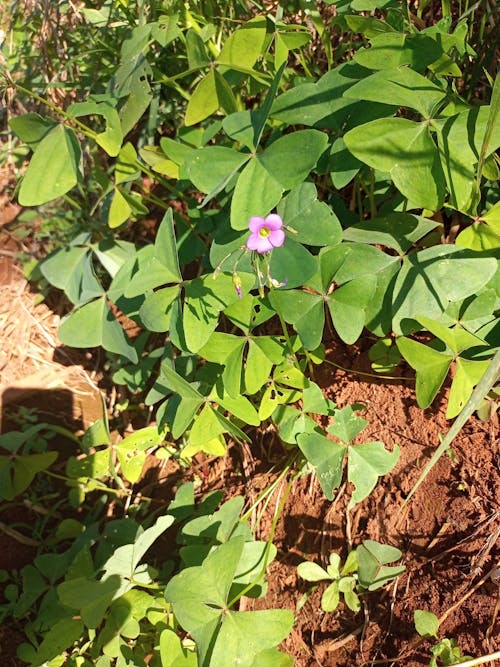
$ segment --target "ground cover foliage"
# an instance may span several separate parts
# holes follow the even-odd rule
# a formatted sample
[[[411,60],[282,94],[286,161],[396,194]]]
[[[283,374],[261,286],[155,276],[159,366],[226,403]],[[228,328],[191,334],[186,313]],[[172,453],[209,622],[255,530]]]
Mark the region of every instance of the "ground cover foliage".
[[[155,418],[145,427],[114,441],[106,413],[80,437],[40,422],[0,436],[0,496],[10,502],[23,496],[42,472],[59,480],[57,489],[73,512],[46,539],[46,549],[17,576],[7,573],[2,618],[23,620],[27,640],[18,647],[19,660],[34,667],[245,665],[249,667],[292,665],[294,659],[277,649],[293,627],[293,612],[281,609],[244,610],[241,600],[266,596],[266,569],[276,556],[273,538],[280,512],[298,476],[315,474],[328,501],[348,482],[348,514],[397,463],[401,447],[359,439],[367,423],[356,404],[339,409],[315,381],[315,370],[325,361],[325,337],[334,336],[351,346],[369,332],[373,373],[389,376],[404,362],[416,371],[416,402],[429,408],[448,376],[452,379],[445,416],[450,420],[477,406],[484,416],[492,404],[486,395],[497,381],[500,205],[499,199],[500,83],[493,70],[494,54],[483,39],[490,23],[489,6],[411,5],[394,0],[346,0],[339,3],[132,2],[95,2],[15,5],[2,49],[5,100],[9,100],[9,158],[19,168],[18,201],[24,208],[36,207],[55,229],[47,256],[26,266],[32,279],[62,291],[69,305],[59,330],[60,342],[74,348],[104,348],[111,380],[126,392],[130,404]],[[216,493],[198,499],[193,483],[184,483],[160,513],[146,500],[130,504],[131,488],[140,479],[149,453],[190,466],[196,455],[225,456],[228,445],[251,446],[256,431],[270,427],[283,445],[282,472],[257,500],[264,505],[281,482],[284,486],[267,541],[254,539],[245,498]],[[310,582],[329,581],[320,603],[327,613],[344,604],[358,614],[364,594],[390,583],[404,571],[400,549],[368,539],[343,555],[331,553],[327,565],[301,563],[298,575]],[[431,664],[451,664],[464,659],[454,639],[441,639],[428,657]],[[75,443],[62,475],[53,471],[59,434]],[[416,632],[437,639],[436,617],[415,609]],[[110,498],[123,505],[120,517],[105,517]]]

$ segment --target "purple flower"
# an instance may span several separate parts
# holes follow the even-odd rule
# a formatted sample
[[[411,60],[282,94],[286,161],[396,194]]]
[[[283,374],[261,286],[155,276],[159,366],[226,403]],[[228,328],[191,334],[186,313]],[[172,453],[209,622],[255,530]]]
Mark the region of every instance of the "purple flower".
[[[246,244],[247,249],[258,252],[260,254],[271,251],[273,248],[282,246],[285,239],[285,234],[282,228],[283,222],[280,216],[276,214],[270,214],[265,219],[257,216],[251,217],[248,225],[251,232]]]

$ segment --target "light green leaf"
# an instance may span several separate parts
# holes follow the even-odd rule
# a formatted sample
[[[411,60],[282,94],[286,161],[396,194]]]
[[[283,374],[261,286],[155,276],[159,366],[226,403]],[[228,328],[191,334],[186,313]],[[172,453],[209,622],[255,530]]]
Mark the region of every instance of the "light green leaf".
[[[185,298],[183,316],[183,325],[187,346],[190,351],[195,352],[201,349],[217,326],[220,312],[231,303],[238,300],[238,295],[233,284],[232,275],[221,273],[214,279],[212,274],[207,274],[190,282],[185,289]],[[255,281],[255,275],[240,273],[242,294],[246,294],[253,286]]]
[[[397,548],[387,545],[382,544],[372,540],[366,540],[356,549],[359,567],[358,569],[359,583],[365,588],[371,591],[376,590],[404,572],[405,566],[386,567],[386,564],[402,558],[402,553]]]
[[[195,186],[202,192],[209,194],[213,197],[225,187],[242,166],[249,158],[248,154],[240,153],[231,148],[220,146],[205,146],[189,153],[186,158],[185,167],[188,176]]]
[[[111,229],[115,229],[125,223],[130,217],[132,213],[132,210],[127,200],[122,193],[119,188],[115,187],[110,196],[110,201],[108,215],[108,225]]]
[[[137,353],[128,340],[122,328],[113,315],[104,297],[102,297],[84,305],[63,318],[60,325],[58,334],[60,341],[73,347],[81,348],[102,346],[109,351],[126,357],[133,363],[137,363]]]
[[[328,613],[334,611],[338,606],[340,600],[339,589],[339,582],[334,581],[326,588],[322,595],[321,600],[321,606],[324,611]]]
[[[417,374],[416,381],[416,396],[419,407],[425,409],[431,404],[440,388],[447,374],[453,358],[451,355],[439,352],[423,344],[408,338],[400,337],[396,342],[399,350],[408,363],[415,369]]]
[[[371,301],[376,285],[376,281],[373,276],[361,276],[337,288],[329,297],[327,302],[333,325],[341,339],[348,344],[354,343],[360,336],[366,320],[366,310]]]
[[[497,250],[500,246],[500,235],[496,232],[488,225],[486,225],[481,222],[476,222],[471,225],[459,233],[455,241],[457,245],[477,251]]]
[[[95,135],[94,139],[106,152],[109,156],[114,157],[118,155],[122,144],[123,138],[119,115],[115,108],[108,102],[102,102],[89,101],[73,103],[67,109],[67,113],[77,118],[83,116],[92,116],[96,115],[104,117],[106,126],[104,131]]]
[[[318,201],[316,188],[313,183],[306,182],[298,185],[279,203],[277,211],[286,225],[298,232],[294,237],[299,243],[316,246],[335,245],[340,242],[342,235],[342,229],[338,218],[327,204]]]
[[[74,643],[81,638],[84,628],[83,620],[71,618],[63,618],[53,625],[46,633],[36,651],[35,664],[40,665],[45,664],[52,660],[64,654],[67,649],[71,649]]]
[[[409,107],[418,111],[426,118],[430,118],[435,108],[446,100],[446,93],[428,79],[408,67],[399,67],[392,69],[379,71],[358,82],[348,89],[344,94],[347,98],[386,103],[388,99],[393,104],[400,106]]]
[[[198,664],[195,653],[184,648],[179,637],[174,631],[169,628],[165,628],[161,633],[159,642],[161,665],[163,667],[197,667]]]
[[[307,460],[316,470],[317,476],[323,490],[328,500],[333,500],[333,491],[340,486],[342,479],[344,458],[347,451],[347,445],[343,445],[329,440],[323,435],[315,433],[303,433],[297,436],[298,445]]]
[[[479,382],[490,364],[490,360],[478,361],[458,357],[456,360],[455,373],[449,395],[446,413],[446,418],[451,419],[457,416],[461,411],[472,393],[473,389]]]
[[[217,111],[220,105],[217,90],[214,70],[210,70],[208,74],[204,77],[195,89],[189,100],[186,110],[185,119],[185,125],[190,126],[202,121],[216,111]]]
[[[345,145],[353,155],[373,168],[390,173],[395,185],[405,197],[419,207],[436,210],[442,206],[445,192],[445,183],[437,149],[431,137],[427,123],[418,123],[402,118],[386,118],[376,120],[354,128],[344,136]]]
[[[439,620],[433,613],[423,610],[418,609],[414,611],[414,622],[415,628],[419,635],[423,637],[438,637],[437,633],[439,628]]]
[[[328,141],[328,137],[325,133],[314,130],[302,130],[280,137],[270,145],[258,156],[262,165],[273,178],[281,184],[284,189],[290,189],[302,183],[316,164],[319,158],[326,148]]]
[[[140,318],[147,330],[155,332],[165,332],[169,330],[172,313],[172,305],[179,295],[180,289],[178,286],[161,288],[160,290],[147,294],[143,303],[140,308],[139,314]]]
[[[352,406],[347,406],[343,408],[335,411],[334,420],[334,424],[328,427],[328,432],[335,437],[347,444],[353,440],[362,432],[369,422],[356,414]]]
[[[208,442],[215,439],[220,435],[226,431],[225,426],[218,418],[215,410],[210,406],[207,403],[195,419],[189,435],[189,444],[193,447],[200,448]]]
[[[218,62],[229,67],[234,66],[240,68],[251,69],[262,52],[264,41],[266,34],[266,19],[262,16],[258,16],[243,24],[240,28],[233,32],[225,42],[218,58]]]
[[[247,230],[249,221],[252,216],[259,216],[264,217],[279,203],[284,189],[278,180],[265,169],[260,159],[253,157],[246,165],[239,176],[235,187],[231,203],[231,228],[238,230]]]
[[[300,563],[297,567],[297,574],[306,581],[315,582],[331,579],[329,575],[322,567],[315,563],[310,561],[305,561]]]
[[[45,135],[37,145],[21,184],[18,200],[22,206],[39,206],[63,195],[74,187],[77,183],[80,170],[81,152],[78,140],[74,132],[63,125],[57,125]]]
[[[256,656],[266,649],[274,647],[280,643],[289,633],[293,625],[293,613],[289,610],[278,610],[269,609],[260,611],[238,612],[227,612],[215,644],[210,663],[214,665],[238,665],[242,667],[251,667]]]
[[[400,448],[395,444],[392,452],[386,450],[383,442],[371,442],[349,447],[348,470],[348,481],[354,484],[355,488],[348,505],[349,509],[361,501],[369,495],[377,483],[378,477],[383,475],[390,471],[396,464],[399,458]]]

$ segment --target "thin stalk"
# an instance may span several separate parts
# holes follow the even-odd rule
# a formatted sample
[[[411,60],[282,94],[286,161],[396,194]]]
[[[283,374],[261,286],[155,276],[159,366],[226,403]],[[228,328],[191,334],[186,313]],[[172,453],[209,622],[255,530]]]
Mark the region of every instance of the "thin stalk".
[[[18,90],[30,96],[57,114],[76,125],[81,133],[88,138],[95,140],[96,134],[87,126],[56,105],[48,101],[42,97],[10,79],[10,83]]]
[[[270,549],[272,544],[277,524],[287,500],[296,477],[299,473],[295,473],[292,478],[288,483],[275,513],[271,527],[270,534],[266,546],[264,554],[264,562],[261,570],[254,581],[249,584],[229,602],[228,608],[232,608],[238,601],[242,597],[252,589],[257,584],[261,581],[265,574],[267,568]]]

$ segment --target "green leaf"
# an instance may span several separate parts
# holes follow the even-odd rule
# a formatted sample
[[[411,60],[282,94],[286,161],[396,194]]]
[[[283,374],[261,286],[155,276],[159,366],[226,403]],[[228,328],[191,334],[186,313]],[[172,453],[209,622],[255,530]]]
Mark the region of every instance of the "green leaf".
[[[283,246],[276,248],[272,251],[270,265],[270,272],[272,277],[279,282],[283,283],[289,289],[301,286],[317,271],[317,265],[315,257],[300,244],[296,242],[291,238],[287,238]]]
[[[439,223],[420,216],[398,212],[393,212],[380,217],[358,223],[350,226],[343,231],[343,238],[347,241],[353,241],[357,243],[371,244],[375,243],[396,250],[401,256],[405,253],[418,241],[437,228]]]
[[[182,646],[181,641],[177,634],[169,628],[166,628],[161,631],[159,645],[160,651],[161,667],[197,667],[198,664],[195,653],[186,649]]]
[[[45,135],[37,145],[21,184],[18,200],[22,206],[39,206],[63,195],[74,187],[77,183],[80,170],[81,152],[78,140],[74,132],[63,125],[57,125]]]
[[[84,577],[79,577],[71,579],[60,584],[57,588],[58,597],[62,604],[71,609],[78,610],[83,621],[88,628],[97,628],[100,624],[113,599],[118,595],[121,588],[121,580],[119,576],[115,574],[100,581],[91,580]]]
[[[283,188],[279,181],[267,171],[260,160],[254,156],[245,166],[238,178],[231,201],[231,228],[238,230],[247,230],[249,221],[252,216],[259,216],[264,217],[279,203],[283,192]]]
[[[286,322],[293,324],[294,328],[299,335],[305,347],[312,350],[316,349],[321,342],[324,326],[324,304],[322,296],[301,291],[291,290],[272,290],[269,297],[271,303],[282,315]]]
[[[340,600],[339,589],[339,581],[334,581],[326,588],[322,595],[321,600],[321,606],[324,611],[328,613],[334,611],[338,606]]]
[[[359,568],[358,569],[359,583],[365,588],[371,591],[376,590],[384,585],[404,572],[405,566],[386,567],[385,565],[401,558],[403,553],[396,548],[388,545],[384,545],[372,540],[365,540],[362,545],[358,546],[356,550]]]
[[[122,328],[113,315],[104,297],[102,297],[84,305],[63,318],[60,325],[58,334],[60,341],[73,347],[81,348],[102,346],[106,350],[124,356],[133,363],[137,363],[138,359],[136,351],[129,342]]]
[[[416,383],[416,396],[419,407],[425,409],[431,404],[440,388],[447,374],[453,358],[451,355],[445,354],[437,351],[416,341],[406,338],[398,338],[396,342],[401,353],[406,360],[417,372]]]
[[[185,298],[183,316],[183,325],[188,349],[194,353],[203,347],[218,324],[220,312],[230,304],[239,299],[233,283],[232,275],[221,273],[214,279],[213,274],[208,274],[192,281],[185,287]],[[244,295],[253,287],[256,277],[252,274],[239,273],[242,284],[241,288]]]
[[[359,171],[362,164],[353,154],[348,151],[343,137],[339,137],[332,142],[330,153],[330,158],[328,164],[328,168],[330,172],[330,176],[333,184],[336,189],[341,189],[351,182],[354,177]]]
[[[335,245],[340,242],[342,235],[342,228],[337,217],[328,205],[323,202],[318,201],[316,188],[313,183],[305,182],[295,187],[278,205],[278,214],[282,217],[284,224],[298,232],[294,237],[299,243],[316,246]]]
[[[219,419],[216,411],[206,403],[195,419],[189,435],[189,444],[191,448],[196,448],[199,452],[206,443],[216,439],[226,431],[225,424]]]
[[[343,593],[346,605],[350,609],[356,613],[361,610],[361,603],[359,598],[354,589],[357,585],[357,580],[353,577],[343,577],[339,582],[339,589],[341,593]]]
[[[186,52],[188,60],[188,68],[194,70],[199,69],[209,64],[210,61],[202,37],[192,28],[186,32],[185,39]]]
[[[324,493],[328,500],[333,500],[334,495],[332,491],[340,486],[342,480],[344,459],[347,451],[347,445],[343,445],[329,440],[323,435],[315,433],[303,433],[297,436],[298,445],[307,460],[315,469],[320,483]]]
[[[155,241],[155,256],[163,265],[168,268],[178,282],[182,281],[179,265],[174,227],[173,213],[170,207],[163,218],[157,233]]]
[[[348,470],[348,481],[354,484],[355,488],[348,505],[349,509],[361,501],[369,495],[374,488],[378,481],[378,477],[383,475],[393,469],[399,458],[400,449],[396,444],[392,452],[386,450],[383,442],[370,442],[363,444],[349,447]]]
[[[402,359],[397,347],[393,344],[393,340],[390,338],[384,338],[376,342],[370,349],[368,354],[372,367],[375,372],[386,374],[392,372]]]
[[[178,283],[183,280],[180,272],[174,231],[172,210],[170,208],[163,218],[157,233],[154,247],[149,245],[137,252],[136,270],[129,281],[125,291],[125,297],[132,298],[141,294],[146,291],[167,283]]]
[[[322,567],[315,563],[310,561],[305,561],[300,563],[297,567],[297,573],[299,576],[307,581],[316,582],[330,579],[331,578],[327,572]]]
[[[395,111],[395,107],[387,104],[377,104],[367,105],[342,96],[357,81],[364,78],[369,72],[354,62],[349,62],[341,65],[328,72],[315,83],[307,83],[291,87],[288,91],[278,97],[273,104],[272,115],[276,118],[290,125],[299,125],[327,127],[343,133],[345,130],[373,119],[389,115]]]
[[[247,162],[250,156],[248,154],[240,153],[231,148],[220,146],[207,146],[190,152],[185,161],[185,168],[188,176],[195,186],[204,193],[210,194],[210,198],[213,197],[225,187],[245,162]]]
[[[373,276],[361,276],[336,289],[329,297],[327,303],[330,313],[333,325],[341,339],[346,343],[351,344],[355,342],[360,336],[364,326],[366,318],[366,310],[370,302],[374,292],[376,283]]]
[[[293,613],[289,610],[278,610],[268,609],[263,611],[234,612],[230,611],[226,614],[211,656],[210,664],[217,665],[239,665],[243,667],[251,667],[256,656],[266,649],[274,647],[280,643],[289,633],[293,625]]]
[[[400,67],[392,69],[379,71],[354,84],[343,94],[349,98],[384,103],[388,100],[393,104],[400,106],[409,107],[418,111],[426,118],[430,118],[435,108],[446,100],[446,93],[428,79],[413,70],[406,67]]]
[[[444,120],[435,122],[438,143],[442,165],[450,193],[450,204],[460,210],[474,214],[473,205],[476,168],[487,123],[489,107],[485,106],[467,110]],[[489,142],[486,152],[486,156],[497,149],[500,144],[500,131],[497,124]]]
[[[248,347],[246,363],[244,374],[245,393],[250,395],[254,394],[262,388],[268,379],[274,362],[268,357],[259,344],[259,340],[255,340],[250,339]]]
[[[44,118],[35,113],[28,113],[13,117],[9,121],[9,125],[13,132],[25,143],[33,147],[41,141],[57,124],[52,120]]]
[[[459,301],[479,292],[493,276],[498,268],[496,258],[486,256],[451,245],[437,245],[418,252],[411,252],[404,258],[402,267],[394,284],[392,300],[393,320],[393,329],[397,334],[420,330],[420,326],[415,321],[416,316],[423,314],[432,319],[438,319],[447,306],[449,301]]]
[[[416,317],[417,321],[424,327],[444,342],[456,355],[466,349],[477,346],[486,345],[485,341],[459,326],[449,328],[445,325],[435,320],[420,315]]]
[[[67,109],[67,113],[75,117],[98,115],[104,117],[106,124],[105,130],[99,133],[94,136],[95,140],[106,152],[110,157],[115,157],[119,154],[123,138],[119,115],[115,108],[108,102],[85,101],[71,104]]]
[[[364,67],[377,70],[391,69],[406,65],[419,72],[424,72],[425,68],[443,55],[443,49],[436,40],[428,35],[418,33],[410,35],[402,33],[387,32],[371,37],[369,48],[360,48],[354,55],[354,60]]]
[[[258,16],[243,24],[240,28],[233,32],[225,42],[218,58],[219,64],[239,68],[251,69],[262,52],[264,41],[266,34],[266,17]]]
[[[423,610],[418,609],[414,611],[414,622],[415,628],[419,635],[423,637],[437,637],[439,626],[439,620],[433,613]]]
[[[284,189],[291,189],[300,184],[305,179],[316,164],[319,158],[326,148],[328,141],[328,137],[325,133],[314,130],[301,130],[281,137],[268,146],[259,156],[259,160],[262,165],[273,178],[281,184]]]
[[[164,437],[159,431],[157,426],[149,426],[136,431],[116,444],[114,448],[124,476],[126,480],[132,483],[136,483],[140,478],[146,458],[146,449],[157,446],[162,443]]]
[[[81,638],[84,628],[83,622],[79,619],[67,618],[63,618],[48,630],[36,651],[36,664],[41,665],[61,656],[66,650],[71,648],[76,641]]]
[[[111,229],[115,229],[125,223],[130,217],[132,213],[132,210],[127,200],[122,193],[119,188],[115,187],[110,195],[108,215],[108,225]]]
[[[53,451],[44,453],[34,454],[18,455],[0,456],[0,496],[9,501],[24,492],[30,485],[37,473],[42,471],[48,469],[57,458],[58,453]]]
[[[478,361],[466,359],[459,357],[456,360],[455,372],[449,395],[446,413],[446,418],[451,419],[457,416],[462,410],[472,393],[473,389],[479,382],[490,364],[490,360]]]
[[[353,440],[362,432],[369,422],[355,414],[355,412],[352,406],[347,406],[343,408],[335,411],[334,424],[327,429],[329,433],[343,442],[347,444]]]
[[[173,516],[167,515],[158,517],[154,525],[140,533],[133,544],[125,544],[117,548],[106,562],[103,568],[107,579],[117,574],[122,580],[122,585],[123,593],[133,585],[130,581],[133,577],[137,567],[150,547],[167,528],[173,524],[174,520]]]
[[[185,125],[190,126],[200,122],[218,110],[220,105],[217,90],[214,70],[210,70],[208,74],[203,78],[194,91],[190,98],[186,109],[185,120]]]
[[[142,322],[148,331],[159,332],[165,332],[169,330],[172,313],[172,308],[174,301],[178,298],[180,290],[178,286],[161,288],[160,290],[147,294],[143,303],[140,308],[139,314]]]
[[[373,121],[350,130],[344,137],[345,145],[355,157],[375,169],[389,172],[396,187],[416,206],[436,210],[442,206],[445,192],[445,183],[437,149],[430,135],[427,123],[418,123],[402,118],[387,118]]]

